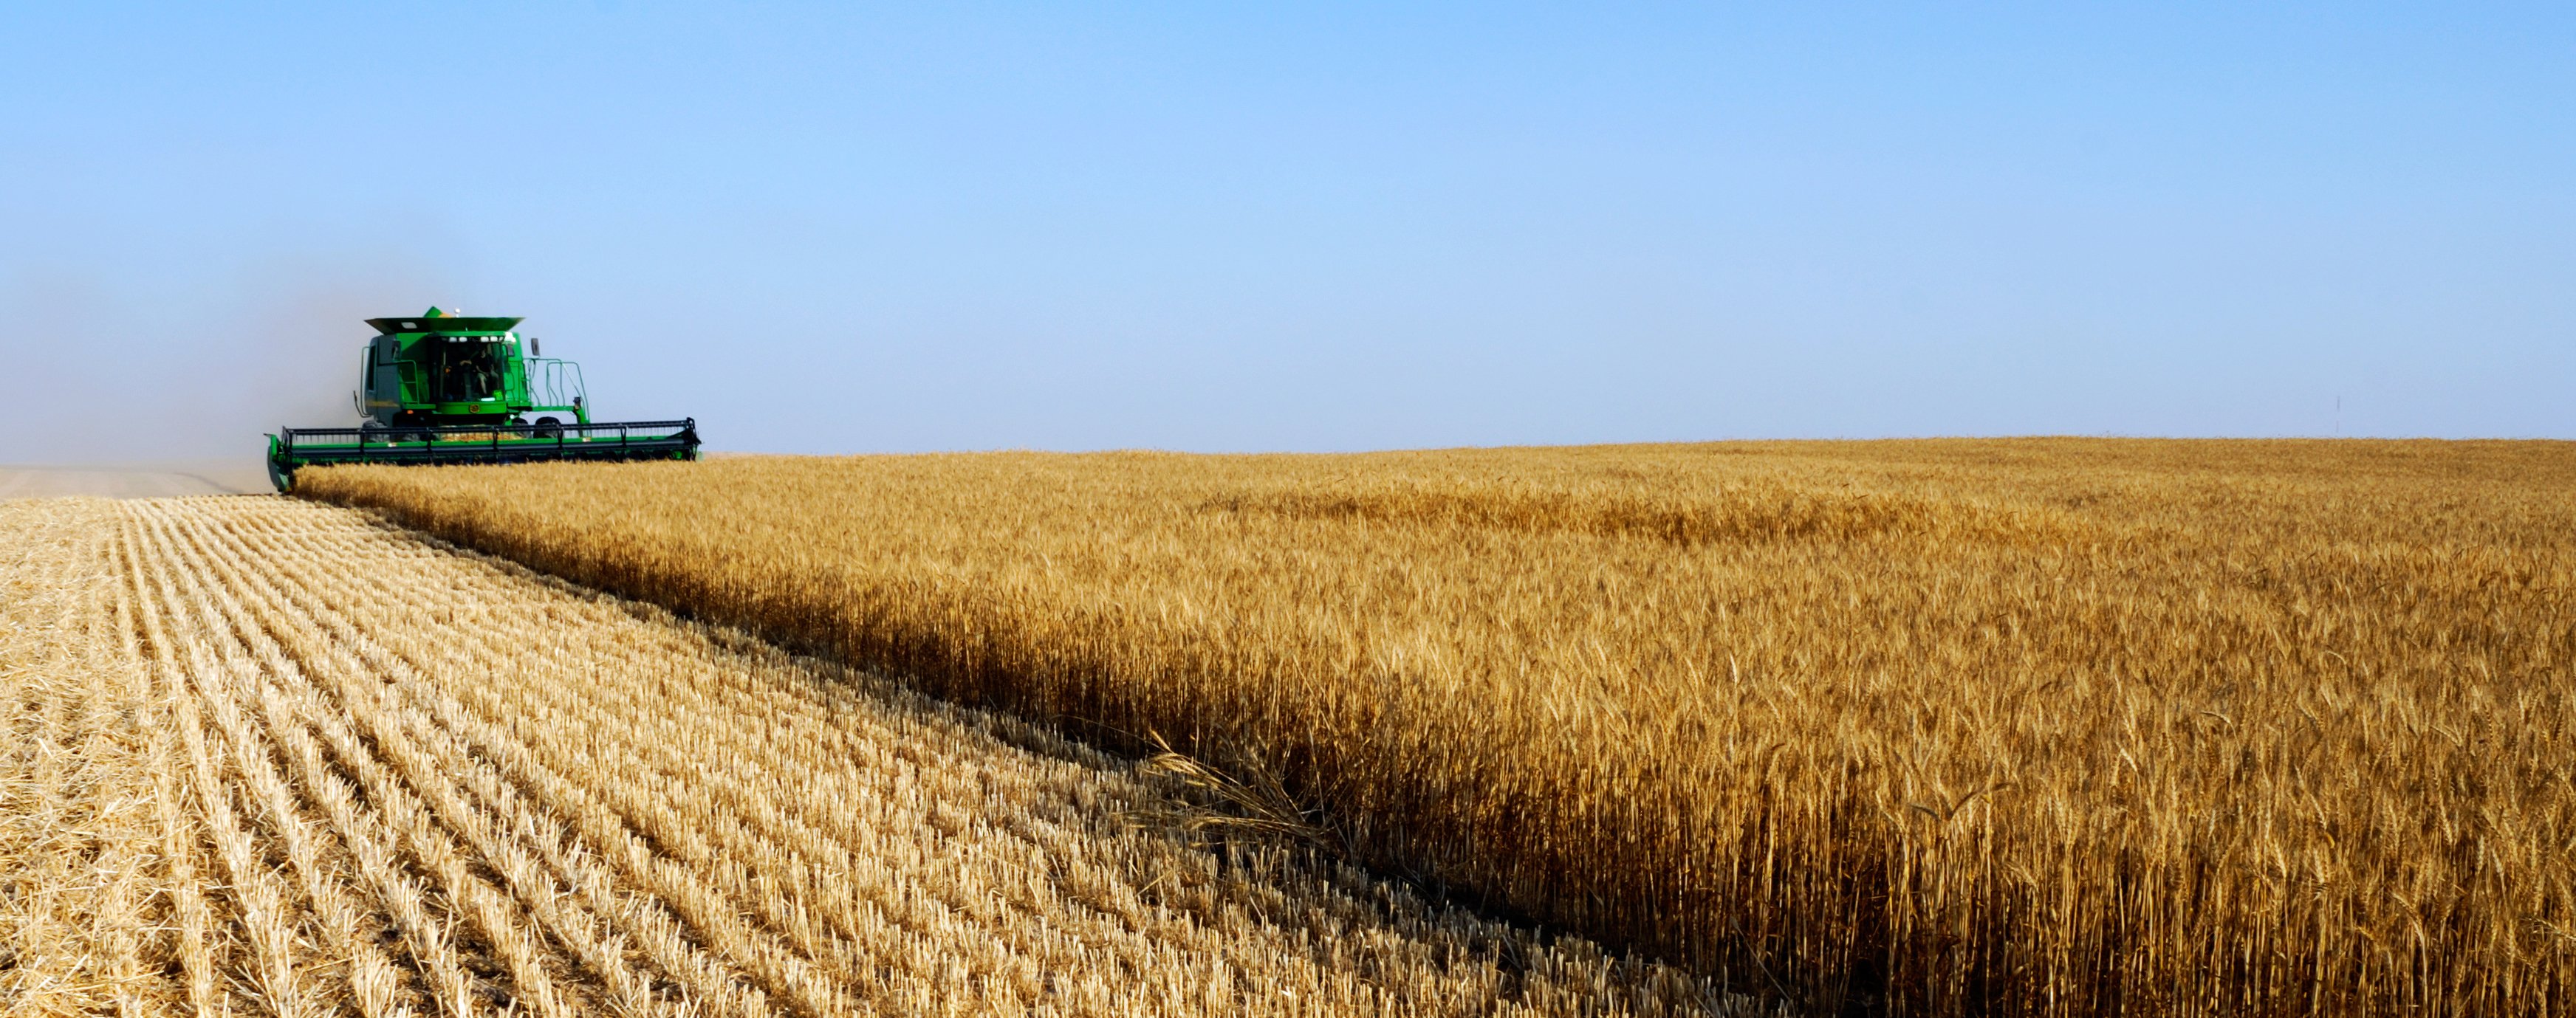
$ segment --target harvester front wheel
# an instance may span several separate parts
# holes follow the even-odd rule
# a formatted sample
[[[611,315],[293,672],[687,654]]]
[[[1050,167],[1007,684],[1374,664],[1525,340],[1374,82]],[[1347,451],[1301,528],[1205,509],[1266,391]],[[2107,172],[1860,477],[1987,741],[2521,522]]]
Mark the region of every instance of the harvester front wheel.
[[[564,433],[559,419],[552,416],[542,416],[535,421],[533,434],[535,438],[548,440],[561,438]]]

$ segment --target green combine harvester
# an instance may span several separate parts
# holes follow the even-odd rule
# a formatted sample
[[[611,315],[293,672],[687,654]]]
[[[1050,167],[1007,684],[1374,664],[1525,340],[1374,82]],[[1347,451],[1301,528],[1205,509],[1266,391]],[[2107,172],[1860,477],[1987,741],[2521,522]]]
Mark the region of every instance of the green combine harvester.
[[[693,419],[603,423],[590,421],[579,364],[539,356],[538,343],[513,331],[522,318],[451,315],[434,306],[418,317],[367,319],[378,333],[365,347],[358,390],[352,396],[364,421],[356,428],[284,428],[269,437],[268,473],[279,492],[291,491],[296,470],[316,464],[367,463],[407,465],[515,463],[558,460],[695,460],[700,446]]]

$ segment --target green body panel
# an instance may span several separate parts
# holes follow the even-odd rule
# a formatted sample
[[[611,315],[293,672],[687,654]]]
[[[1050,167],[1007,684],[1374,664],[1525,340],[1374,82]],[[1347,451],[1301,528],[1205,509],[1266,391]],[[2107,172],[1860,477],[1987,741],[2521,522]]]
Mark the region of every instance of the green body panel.
[[[412,318],[369,319],[379,332],[362,352],[357,400],[360,414],[380,425],[456,424],[513,419],[521,413],[567,413],[578,423],[590,418],[579,382],[578,364],[529,356],[525,339],[512,330],[519,318],[446,316],[434,310],[429,314]]]

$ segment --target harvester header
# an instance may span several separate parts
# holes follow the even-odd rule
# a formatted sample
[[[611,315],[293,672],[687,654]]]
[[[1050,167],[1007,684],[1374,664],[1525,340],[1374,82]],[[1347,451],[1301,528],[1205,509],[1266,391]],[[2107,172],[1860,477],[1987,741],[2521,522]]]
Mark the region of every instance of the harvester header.
[[[315,464],[360,462],[414,465],[449,463],[508,463],[572,459],[610,460],[697,459],[699,446],[693,419],[594,423],[590,417],[585,383],[577,362],[539,357],[538,342],[514,331],[523,318],[455,315],[434,307],[419,316],[366,319],[379,332],[363,346],[358,389],[351,396],[363,422],[356,428],[284,428],[269,437],[269,471],[278,491],[290,491],[296,469]]]

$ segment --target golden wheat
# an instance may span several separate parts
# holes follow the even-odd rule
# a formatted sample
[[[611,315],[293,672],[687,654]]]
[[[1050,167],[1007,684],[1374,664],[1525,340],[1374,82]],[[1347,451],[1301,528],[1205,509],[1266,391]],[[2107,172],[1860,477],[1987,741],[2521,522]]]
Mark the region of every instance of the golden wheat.
[[[1167,742],[1238,790],[1241,819],[1279,814],[1350,857],[1417,875],[1486,903],[1680,960],[1721,982],[1826,1014],[1857,1006],[1919,1014],[2576,1014],[2576,450],[2564,443],[2016,441],[1680,446],[1257,458],[1127,454],[725,459],[696,464],[316,471],[302,489],[561,575],[911,679],[939,697],[1011,710],[1137,751]],[[726,815],[763,797],[702,766],[683,787]],[[747,827],[706,857],[803,851],[792,832]],[[488,716],[574,719],[611,705],[559,702],[477,705]]]
[[[1750,1008],[1699,980],[1444,909],[1264,837],[1205,843],[1162,815],[1192,815],[1169,781],[1022,723],[932,702],[881,680],[438,545],[348,511],[268,497],[0,503],[0,704],[10,740],[0,766],[0,856],[10,893],[0,899],[0,1009],[12,1014],[712,1015],[1011,1014],[1678,1014]]]

